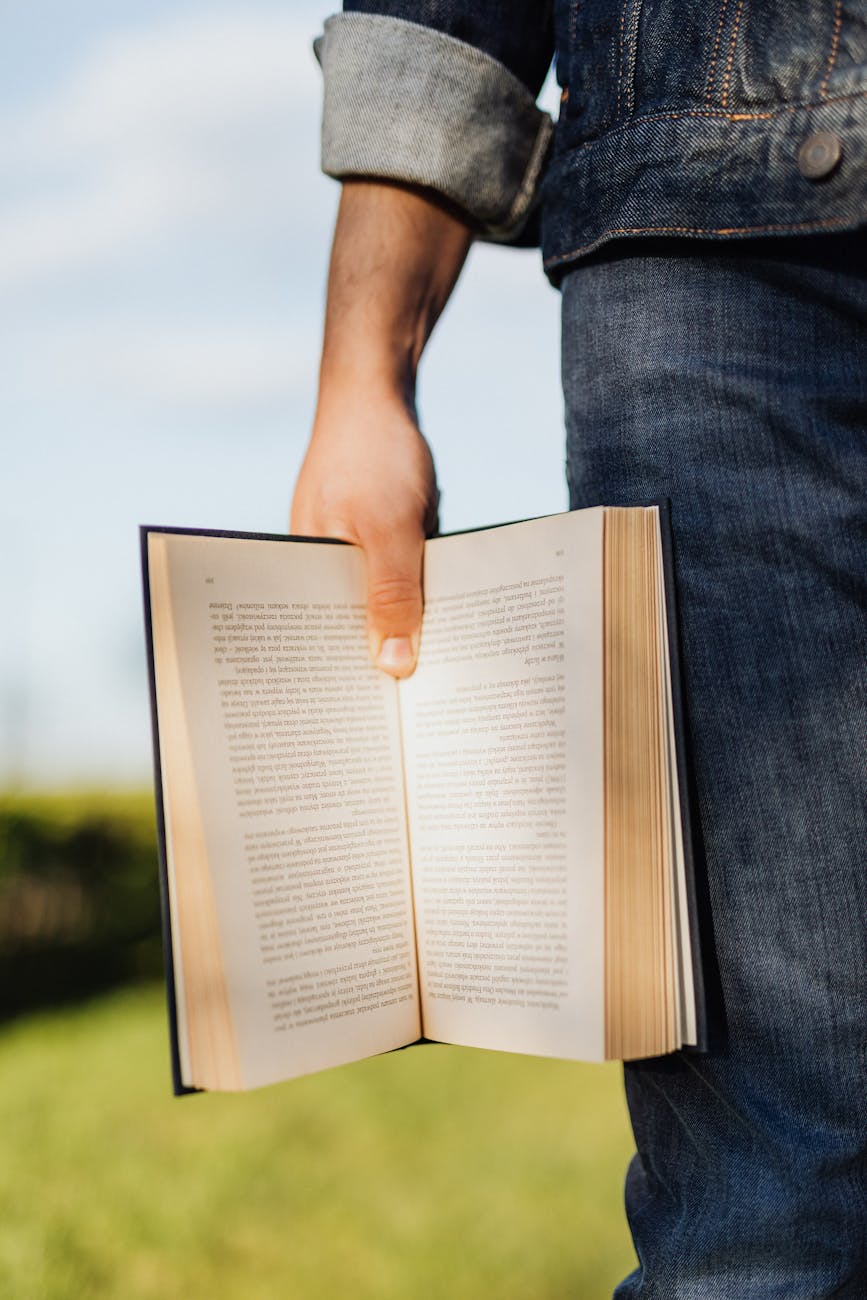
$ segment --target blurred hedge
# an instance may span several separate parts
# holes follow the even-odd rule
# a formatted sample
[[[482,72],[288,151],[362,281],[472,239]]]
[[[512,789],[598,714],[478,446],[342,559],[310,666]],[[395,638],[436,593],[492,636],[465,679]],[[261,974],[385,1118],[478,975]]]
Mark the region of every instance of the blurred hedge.
[[[0,794],[0,1016],[7,1017],[32,1008],[74,1000],[116,984],[159,974],[162,969],[155,819],[152,796],[144,794],[79,793],[66,795]]]

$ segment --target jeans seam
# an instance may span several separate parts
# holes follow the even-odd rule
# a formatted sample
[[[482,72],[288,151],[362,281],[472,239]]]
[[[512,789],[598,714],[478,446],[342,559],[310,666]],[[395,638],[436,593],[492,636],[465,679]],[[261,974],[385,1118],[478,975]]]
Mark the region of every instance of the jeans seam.
[[[731,78],[734,62],[738,37],[742,19],[745,0],[739,0],[734,22],[725,74],[722,87],[720,104],[723,109],[727,108]]]
[[[631,0],[622,0],[620,12],[620,19],[618,29],[618,59],[617,90],[615,112],[616,119],[620,120],[620,114],[622,94],[622,87],[624,64],[625,38],[626,14]]]
[[[632,119],[635,107],[638,32],[643,4],[643,0],[632,0],[632,5],[627,36],[627,116]]]
[[[705,104],[709,109],[711,105],[718,58],[726,16],[730,0],[723,0],[713,46],[707,75]]]
[[[836,0],[835,9],[835,20],[830,51],[820,89],[820,98],[824,100],[827,98],[827,89],[829,80],[836,64],[839,46],[843,15],[842,0]]]

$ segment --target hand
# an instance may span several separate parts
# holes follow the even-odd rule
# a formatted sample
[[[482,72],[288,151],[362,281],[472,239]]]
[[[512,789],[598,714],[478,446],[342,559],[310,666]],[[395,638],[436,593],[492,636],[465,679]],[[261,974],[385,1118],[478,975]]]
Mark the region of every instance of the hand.
[[[422,566],[424,539],[436,531],[438,497],[434,465],[430,450],[405,402],[392,395],[347,395],[321,400],[310,445],[298,479],[291,512],[291,529],[294,534],[335,537],[363,547],[368,562],[368,635],[371,658],[376,666],[398,678],[412,674],[418,655],[422,607]]]

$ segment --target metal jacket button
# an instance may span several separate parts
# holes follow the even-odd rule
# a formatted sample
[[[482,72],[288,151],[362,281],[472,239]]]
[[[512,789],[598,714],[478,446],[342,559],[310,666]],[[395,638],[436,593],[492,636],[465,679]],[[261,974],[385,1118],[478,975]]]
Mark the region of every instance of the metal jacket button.
[[[798,166],[801,173],[805,178],[813,181],[823,179],[831,174],[837,166],[842,156],[842,142],[836,134],[829,132],[815,132],[805,139],[798,152]]]

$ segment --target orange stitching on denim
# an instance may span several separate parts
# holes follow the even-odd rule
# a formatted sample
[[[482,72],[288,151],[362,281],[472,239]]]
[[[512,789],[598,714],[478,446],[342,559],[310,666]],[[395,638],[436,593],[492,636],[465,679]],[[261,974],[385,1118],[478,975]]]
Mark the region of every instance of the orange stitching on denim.
[[[621,235],[625,236],[657,234],[664,234],[736,236],[750,234],[776,233],[787,231],[808,231],[847,225],[851,224],[851,218],[834,218],[821,221],[772,224],[761,226],[727,227],[710,228],[693,226],[666,226],[622,228],[618,227],[607,228],[598,238],[569,252],[545,260],[544,265],[547,268],[556,266],[600,245],[606,235]]]
[[[736,45],[745,0],[739,0],[731,40],[729,55],[722,90],[720,104],[723,109],[727,106],[729,88],[735,55]]]
[[[829,80],[835,66],[839,47],[843,15],[842,0],[836,0],[835,21],[831,49],[823,80],[820,89],[820,98],[825,99]]]
[[[759,113],[727,112],[720,110],[686,110],[678,112],[651,114],[636,118],[606,132],[601,136],[577,146],[574,152],[595,148],[608,137],[630,130],[637,129],[648,123],[667,120],[681,120],[687,118],[717,119],[732,122],[758,121],[771,120],[783,114],[804,112],[865,97],[867,92],[859,90],[824,100],[791,105],[785,105],[776,110]]]
[[[709,67],[707,83],[707,90],[705,102],[708,107],[710,106],[716,70],[717,59],[725,20],[730,0],[723,0],[722,7]]]

